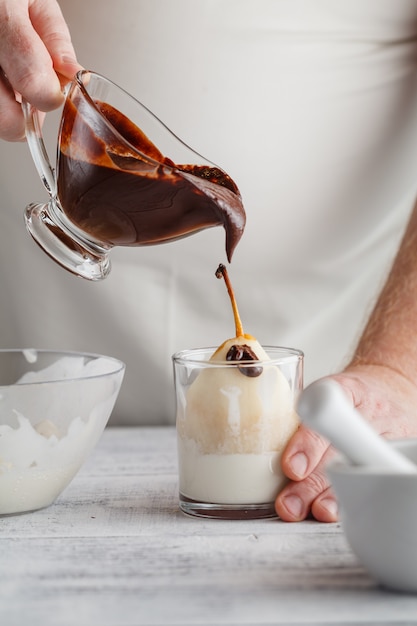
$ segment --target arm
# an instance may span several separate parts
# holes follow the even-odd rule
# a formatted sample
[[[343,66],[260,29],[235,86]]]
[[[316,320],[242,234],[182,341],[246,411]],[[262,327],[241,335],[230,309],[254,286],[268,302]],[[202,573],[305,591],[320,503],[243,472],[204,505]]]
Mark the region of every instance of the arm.
[[[69,32],[59,6],[55,0],[0,0],[0,138],[8,140],[20,140],[24,138],[24,124],[19,100],[21,95],[41,111],[47,111],[58,107],[64,101],[60,85],[71,79],[75,73],[81,66],[77,63]]]
[[[388,278],[369,319],[351,362],[342,373],[333,376],[342,386],[362,415],[368,419],[379,433],[389,438],[398,438],[417,435],[417,208],[416,204],[407,227],[400,247]],[[311,514],[320,521],[337,521],[337,505],[330,489],[324,467],[334,452],[326,441],[302,425],[286,448],[282,462],[284,471],[291,481],[278,497],[276,504],[277,512],[284,520],[291,521],[301,520]],[[292,503],[293,511],[289,508]]]

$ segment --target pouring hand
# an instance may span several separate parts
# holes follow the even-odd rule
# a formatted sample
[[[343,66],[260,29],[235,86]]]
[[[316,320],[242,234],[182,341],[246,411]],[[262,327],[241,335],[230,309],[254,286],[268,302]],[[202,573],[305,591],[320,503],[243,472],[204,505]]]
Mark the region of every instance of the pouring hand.
[[[276,511],[283,521],[302,521],[310,515],[320,522],[333,522],[338,520],[337,504],[326,474],[326,465],[336,452],[325,439],[302,425],[287,445],[282,458],[283,469],[290,481],[276,499]],[[342,386],[351,402],[373,426],[378,433],[389,439],[417,436],[417,420],[415,416],[415,408],[417,401],[417,388],[399,373],[387,367],[374,365],[358,365],[349,367],[343,373],[331,377]]]
[[[45,112],[58,107],[63,102],[62,84],[68,82],[81,67],[77,61],[68,29],[56,0],[0,0],[0,138],[11,141],[24,140],[24,122],[20,104],[22,96],[40,110]]]

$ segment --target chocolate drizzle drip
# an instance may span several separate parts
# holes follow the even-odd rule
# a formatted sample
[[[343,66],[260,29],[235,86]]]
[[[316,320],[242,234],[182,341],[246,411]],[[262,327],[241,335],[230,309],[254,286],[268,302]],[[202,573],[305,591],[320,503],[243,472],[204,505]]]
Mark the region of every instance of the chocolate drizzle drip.
[[[226,361],[240,362],[243,361],[258,361],[258,358],[250,346],[246,345],[235,344],[231,346],[226,356]],[[238,366],[239,371],[246,376],[251,377],[256,377],[260,376],[263,370],[262,366]]]

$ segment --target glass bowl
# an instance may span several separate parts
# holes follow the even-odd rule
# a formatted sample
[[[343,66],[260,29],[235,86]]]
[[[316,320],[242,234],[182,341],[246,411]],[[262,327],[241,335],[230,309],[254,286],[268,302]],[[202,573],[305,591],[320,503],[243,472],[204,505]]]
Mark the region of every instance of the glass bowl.
[[[126,364],[114,358],[94,354],[28,349],[0,350],[0,516],[27,512],[46,507],[53,503],[74,477],[98,441],[109,419],[121,387]]]

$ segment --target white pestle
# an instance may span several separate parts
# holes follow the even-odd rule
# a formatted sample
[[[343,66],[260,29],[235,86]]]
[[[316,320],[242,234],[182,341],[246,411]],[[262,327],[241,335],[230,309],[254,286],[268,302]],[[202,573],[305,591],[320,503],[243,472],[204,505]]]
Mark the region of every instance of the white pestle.
[[[395,449],[374,430],[371,426],[349,402],[341,387],[336,381],[328,379],[322,379],[311,384],[301,393],[297,405],[297,411],[300,418],[309,428],[324,436],[355,465],[367,466],[402,473],[417,473],[417,466]]]

